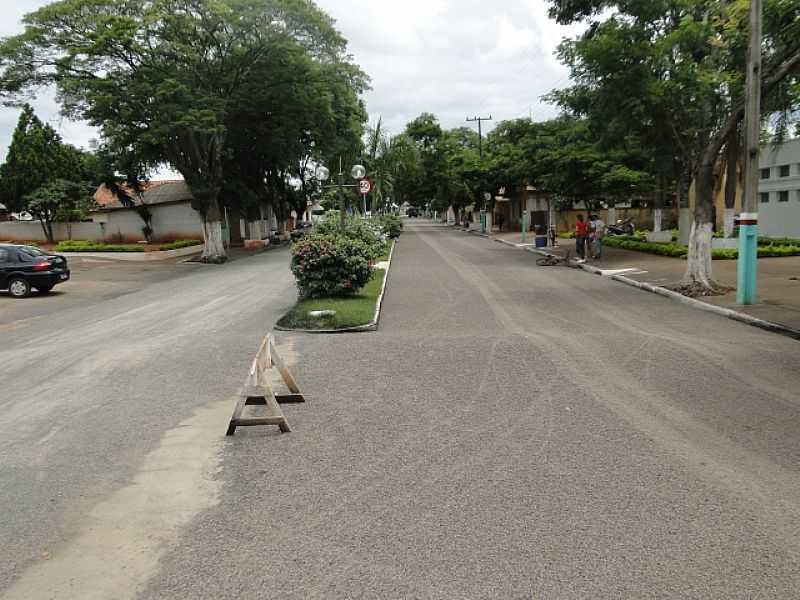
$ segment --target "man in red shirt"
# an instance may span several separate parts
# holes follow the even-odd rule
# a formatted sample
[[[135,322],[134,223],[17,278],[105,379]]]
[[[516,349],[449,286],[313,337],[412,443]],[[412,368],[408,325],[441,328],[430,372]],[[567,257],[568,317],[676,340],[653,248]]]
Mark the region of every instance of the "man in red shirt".
[[[578,255],[581,260],[585,260],[586,247],[589,231],[588,224],[584,219],[583,214],[577,215],[577,220],[575,230],[576,250]]]

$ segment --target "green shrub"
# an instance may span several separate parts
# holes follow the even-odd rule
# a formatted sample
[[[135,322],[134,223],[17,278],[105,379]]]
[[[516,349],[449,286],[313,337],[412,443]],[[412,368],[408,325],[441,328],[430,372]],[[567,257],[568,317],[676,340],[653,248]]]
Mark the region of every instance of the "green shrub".
[[[391,239],[395,239],[399,237],[402,232],[403,226],[403,222],[399,216],[392,214],[385,215],[381,215],[375,219],[384,235]]]
[[[61,242],[56,246],[55,251],[60,252],[145,252],[144,246],[135,244],[107,244],[89,241],[73,240]]]
[[[575,238],[575,234],[572,230],[568,232],[559,232],[557,236],[561,239],[573,239]]]
[[[788,238],[773,238],[764,236],[766,237],[758,237],[758,246],[766,246],[770,245],[779,246],[800,246],[800,240],[796,239]]]
[[[712,259],[717,260],[730,260],[738,258],[738,250],[734,249],[724,248],[718,249],[712,249]]]
[[[640,241],[640,236],[609,236],[604,238],[604,245],[611,247],[615,247],[627,250],[643,252],[672,257],[683,257],[687,255],[687,250],[686,246],[672,243],[651,243],[644,241]]]
[[[175,250],[204,244],[202,240],[179,240],[169,243],[162,244],[158,247],[160,251],[164,251]]]
[[[317,298],[329,296],[347,296],[356,293],[369,281],[372,274],[370,263],[371,249],[361,241],[339,235],[329,235],[314,234],[305,237],[293,245],[291,267],[301,296],[305,298]]]
[[[358,217],[347,217],[345,224],[344,236],[348,238],[362,243],[369,249],[369,261],[375,261],[387,253],[387,243],[383,241],[380,226],[374,222],[364,220]],[[341,236],[340,218],[338,213],[330,212],[326,219],[315,226],[313,235],[326,236]]]

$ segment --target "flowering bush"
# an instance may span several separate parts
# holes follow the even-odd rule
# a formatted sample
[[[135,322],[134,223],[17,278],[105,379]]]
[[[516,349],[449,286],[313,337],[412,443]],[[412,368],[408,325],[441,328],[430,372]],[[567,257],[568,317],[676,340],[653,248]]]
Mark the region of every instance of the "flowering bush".
[[[370,251],[370,261],[375,260],[387,253],[387,245],[379,224],[356,217],[346,219],[344,235],[349,239],[358,241],[364,244]],[[326,219],[315,226],[315,233],[322,235],[341,235],[339,213],[329,213]]]
[[[296,280],[300,295],[306,298],[316,298],[328,296],[345,296],[357,293],[370,279],[372,272],[371,268],[372,252],[370,248],[358,240],[336,235],[314,233],[302,239],[293,246],[291,268]]]
[[[384,235],[392,239],[398,238],[402,232],[403,224],[401,219],[397,215],[391,214],[385,214],[387,215],[382,215],[376,218],[376,221]]]

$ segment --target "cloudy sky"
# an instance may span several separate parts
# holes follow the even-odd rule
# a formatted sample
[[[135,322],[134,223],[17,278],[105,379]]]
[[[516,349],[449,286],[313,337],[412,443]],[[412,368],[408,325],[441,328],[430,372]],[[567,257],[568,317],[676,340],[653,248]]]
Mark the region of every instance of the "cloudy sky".
[[[338,28],[350,42],[350,51],[372,80],[372,89],[365,98],[372,123],[380,116],[391,133],[399,133],[407,122],[422,112],[433,112],[447,128],[461,126],[467,116],[493,116],[495,120],[532,116],[538,120],[555,115],[555,109],[541,102],[540,97],[555,87],[563,86],[568,80],[566,71],[552,54],[562,37],[576,35],[577,29],[561,27],[547,18],[545,0],[501,0],[491,3],[480,0],[317,0],[318,4],[336,19]],[[84,124],[63,120],[51,95],[45,94],[34,103],[38,114],[53,125],[68,142],[84,147],[97,134]],[[21,16],[45,4],[50,0],[0,0],[0,37],[21,32]],[[18,115],[18,110],[0,108],[0,162],[4,158]]]

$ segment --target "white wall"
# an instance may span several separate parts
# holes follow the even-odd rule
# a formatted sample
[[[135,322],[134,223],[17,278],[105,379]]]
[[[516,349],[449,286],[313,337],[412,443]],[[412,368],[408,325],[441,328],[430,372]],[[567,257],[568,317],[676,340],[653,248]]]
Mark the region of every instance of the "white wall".
[[[79,223],[53,223],[55,241],[72,240],[139,242],[144,239],[142,228],[145,224],[134,210],[117,210],[92,216],[95,220],[107,222]],[[189,203],[161,205],[151,207],[154,241],[171,241],[175,239],[202,239],[202,221],[198,213],[192,209]],[[0,222],[0,241],[22,242],[27,241],[46,242],[46,238],[39,222]]]
[[[193,210],[188,202],[175,204],[161,205],[151,208],[154,236],[158,239],[170,240],[177,239],[202,239],[202,220],[198,212]]]
[[[790,190],[788,202],[779,202],[777,198],[777,192],[771,194],[770,203],[760,203],[758,209],[759,224],[758,229],[760,235],[772,237],[787,237],[800,239],[800,191]]]
[[[0,222],[0,241],[23,242],[31,241],[40,242],[45,242],[46,238],[39,221],[32,222]],[[60,223],[54,223],[53,228],[54,236],[57,241],[72,239],[99,241],[104,239],[104,233],[100,225],[93,223],[74,223],[70,224]]]

